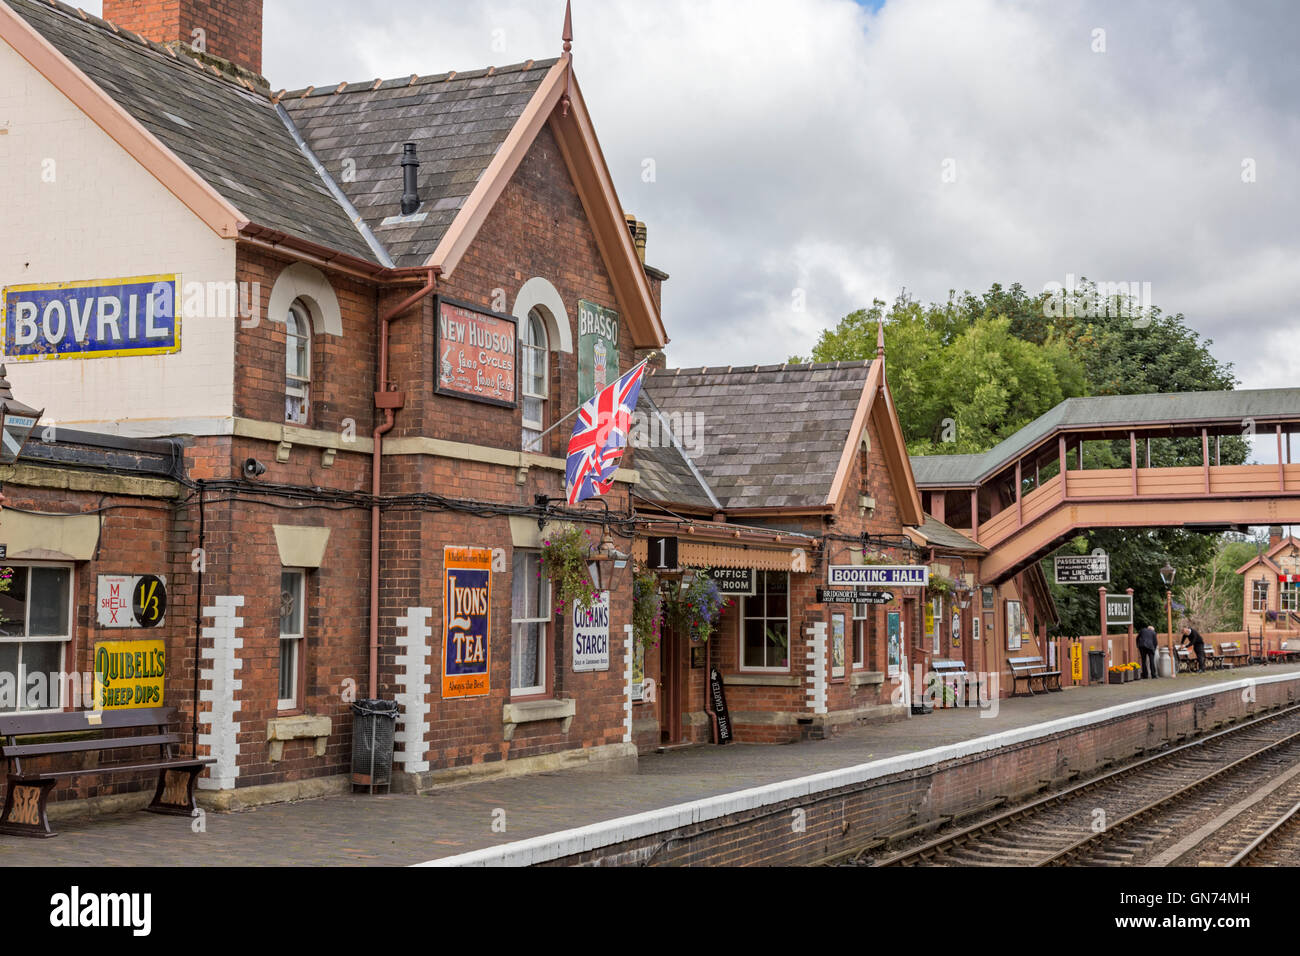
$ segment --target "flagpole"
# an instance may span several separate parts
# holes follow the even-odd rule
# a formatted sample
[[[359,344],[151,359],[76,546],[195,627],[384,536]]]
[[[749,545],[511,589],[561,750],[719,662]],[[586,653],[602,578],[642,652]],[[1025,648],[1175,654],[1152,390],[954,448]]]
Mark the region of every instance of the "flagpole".
[[[540,433],[530,444],[529,451],[538,449],[543,438],[562,424],[580,412],[587,402],[584,402]],[[659,353],[657,351],[653,351],[637,365],[645,365]],[[637,366],[632,367],[623,377],[635,370]]]

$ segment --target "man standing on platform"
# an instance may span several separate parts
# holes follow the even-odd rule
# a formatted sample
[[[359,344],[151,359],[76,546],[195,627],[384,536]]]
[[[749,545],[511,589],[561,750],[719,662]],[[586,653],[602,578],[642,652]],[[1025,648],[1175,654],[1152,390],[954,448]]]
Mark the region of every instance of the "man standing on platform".
[[[1197,672],[1204,672],[1206,656],[1203,637],[1196,630],[1189,625],[1184,625],[1182,629],[1183,640],[1180,645],[1190,645],[1197,658]]]
[[[1158,641],[1155,629],[1148,624],[1143,627],[1138,634],[1136,642],[1141,658],[1141,680],[1158,677],[1155,660]]]

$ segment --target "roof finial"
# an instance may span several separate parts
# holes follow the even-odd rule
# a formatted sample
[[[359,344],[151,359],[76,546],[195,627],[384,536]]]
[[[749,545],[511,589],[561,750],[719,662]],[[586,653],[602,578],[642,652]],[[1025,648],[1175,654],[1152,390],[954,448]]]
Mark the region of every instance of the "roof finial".
[[[563,42],[563,56],[569,61],[567,65],[565,83],[565,90],[561,98],[561,116],[567,118],[572,102],[571,92],[572,88],[572,70],[571,51],[573,38],[572,33],[571,0],[566,0],[566,11],[562,38]]]
[[[885,355],[885,341],[883,315],[878,320],[877,358],[883,360]]]
[[[566,0],[566,10],[562,37],[563,43],[563,52],[568,55],[571,51],[573,37],[572,28],[571,5],[571,0]]]

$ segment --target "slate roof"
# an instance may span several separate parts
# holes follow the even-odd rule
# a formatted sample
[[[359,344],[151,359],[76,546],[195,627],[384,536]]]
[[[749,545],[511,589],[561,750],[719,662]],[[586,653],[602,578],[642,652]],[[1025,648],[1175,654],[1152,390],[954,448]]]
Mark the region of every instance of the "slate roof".
[[[693,465],[671,426],[672,422],[662,414],[644,387],[639,394],[637,412],[645,416],[647,444],[635,444],[633,464],[641,479],[636,489],[637,496],[668,506],[678,505],[705,510],[720,510],[721,505],[702,476]]]
[[[216,75],[185,55],[174,56],[159,44],[147,44],[130,32],[115,33],[104,21],[91,17],[84,19],[71,8],[38,0],[5,0],[20,16],[246,217],[256,223],[372,261],[375,256],[341,205],[333,198],[296,143],[265,93],[254,92],[229,78]]]
[[[926,513],[923,525],[915,530],[933,547],[941,549],[986,553],[986,548],[930,515]]]
[[[1196,423],[1214,421],[1239,421],[1300,415],[1300,388],[1290,388],[1105,396],[1071,398],[1059,404],[983,454],[943,456],[911,456],[911,462],[917,485],[933,487],[976,484],[1018,457],[1058,430],[1107,426],[1125,427],[1169,423]]]
[[[556,59],[469,72],[359,83],[285,94],[276,107],[268,89],[251,89],[200,64],[190,55],[112,28],[106,21],[45,0],[4,0],[52,44],[251,222],[382,265],[419,266],[427,262]],[[385,219],[400,216],[402,146],[407,141],[419,145],[421,209],[409,220],[384,226]],[[320,176],[308,151],[322,164],[332,184]],[[383,251],[377,251],[363,232],[367,226]]]
[[[807,365],[777,365],[724,369],[686,369],[652,370],[643,387],[665,414],[700,415],[702,451],[691,458],[724,508],[820,507],[826,503],[867,378],[871,362]]]
[[[313,151],[391,255],[397,267],[421,266],[433,252],[556,59],[549,59],[487,70],[383,81],[376,89],[374,81],[352,84],[337,92],[337,88],[287,93],[280,100]],[[423,204],[413,220],[383,226],[384,219],[401,216],[402,172],[399,164],[404,142],[417,143],[420,193]],[[344,162],[355,163],[354,174],[344,175]]]

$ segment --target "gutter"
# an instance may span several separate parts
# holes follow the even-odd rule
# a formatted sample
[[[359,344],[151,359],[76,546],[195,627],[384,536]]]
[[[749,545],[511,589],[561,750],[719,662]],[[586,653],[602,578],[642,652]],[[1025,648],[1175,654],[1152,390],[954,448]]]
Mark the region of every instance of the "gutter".
[[[375,428],[373,435],[370,572],[369,645],[369,699],[377,698],[379,634],[379,572],[381,515],[378,501],[381,490],[382,448],[383,436],[393,428],[397,411],[404,407],[405,392],[389,388],[388,378],[389,350],[389,332],[391,323],[436,290],[441,270],[436,267],[428,267],[426,284],[392,307],[379,313],[379,361],[374,399],[376,410],[383,410],[384,421]]]

